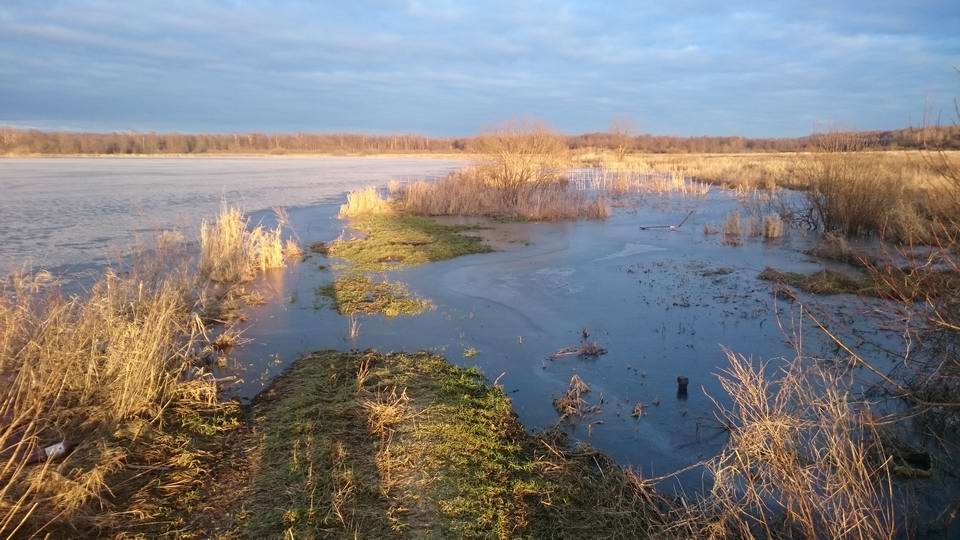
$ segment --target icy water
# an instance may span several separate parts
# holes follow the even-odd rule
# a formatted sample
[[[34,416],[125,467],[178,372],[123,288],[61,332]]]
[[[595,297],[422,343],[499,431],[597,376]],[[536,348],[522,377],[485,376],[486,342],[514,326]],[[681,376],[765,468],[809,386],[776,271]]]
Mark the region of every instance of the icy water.
[[[150,238],[159,230],[180,229],[186,238],[194,238],[201,219],[213,217],[223,200],[252,212],[277,206],[305,206],[340,198],[347,191],[370,184],[383,185],[391,179],[434,177],[463,166],[464,162],[429,158],[275,157],[244,158],[90,158],[0,159],[0,272],[20,268],[25,264],[64,271],[103,264],[121,258],[133,243]]]
[[[387,278],[407,283],[414,294],[430,299],[437,308],[415,317],[361,317],[359,338],[348,339],[349,321],[337,314],[314,292],[337,275],[337,262],[315,254],[299,265],[269,274],[260,283],[272,301],[250,311],[244,336],[251,341],[233,353],[229,366],[220,373],[242,377],[232,394],[250,400],[299,355],[318,349],[375,348],[382,351],[432,350],[461,365],[478,368],[507,391],[521,420],[528,429],[546,429],[559,423],[552,401],[566,389],[572,374],[577,374],[593,389],[587,400],[602,404],[602,411],[577,422],[560,424],[577,440],[586,441],[649,476],[670,473],[717,452],[726,439],[714,417],[714,400],[726,402],[716,376],[726,364],[723,347],[760,361],[794,356],[794,344],[801,340],[805,354],[833,357],[833,346],[799,317],[797,304],[774,298],[771,284],[756,277],[767,266],[796,271],[814,271],[823,265],[804,254],[814,238],[796,229],[775,242],[747,238],[741,246],[725,246],[718,235],[704,235],[703,224],[719,225],[728,211],[741,207],[739,201],[722,191],[705,198],[648,197],[636,207],[619,209],[605,222],[499,224],[484,233],[499,250],[494,253],[473,255],[388,273]],[[900,347],[898,335],[879,332],[869,316],[869,302],[849,296],[817,297],[822,316],[858,335],[860,352],[875,358]],[[291,220],[304,241],[333,239],[348,231],[346,223],[336,219],[336,205],[324,205],[292,211]],[[569,356],[551,360],[554,351],[578,344],[583,328],[609,352],[592,360]],[[692,209],[695,214],[679,231],[641,230],[639,225],[676,224]],[[699,489],[700,471],[680,476],[683,489]],[[689,377],[689,393],[678,396],[677,376]],[[636,419],[631,415],[637,402],[644,404],[646,415]],[[478,351],[475,357],[464,353],[469,347]]]

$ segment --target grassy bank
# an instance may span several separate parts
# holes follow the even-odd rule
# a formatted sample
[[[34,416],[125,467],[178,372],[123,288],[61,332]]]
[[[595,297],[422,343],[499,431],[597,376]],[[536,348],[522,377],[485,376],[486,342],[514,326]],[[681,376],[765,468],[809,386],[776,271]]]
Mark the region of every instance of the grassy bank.
[[[210,485],[222,495],[215,497],[217,511],[200,512],[193,522],[205,528],[191,534],[257,538],[372,537],[538,537],[653,536],[666,529],[664,503],[642,481],[589,448],[570,450],[558,436],[527,434],[516,420],[508,398],[476,372],[454,367],[441,358],[424,353],[410,354],[343,353],[330,351],[302,358],[255,402],[242,436],[243,457],[229,464]]]
[[[845,382],[822,370],[807,371],[794,362],[774,381],[765,377],[763,369],[731,354],[731,367],[721,379],[735,406],[719,411],[732,437],[726,448],[703,465],[713,481],[709,492],[685,500],[659,495],[650,482],[586,445],[573,447],[557,432],[529,433],[518,422],[508,397],[474,370],[458,368],[431,354],[326,351],[303,357],[256,399],[238,424],[234,415],[219,422],[198,422],[206,454],[195,456],[200,479],[183,497],[160,497],[159,505],[168,509],[169,520],[142,531],[149,535],[176,533],[184,537],[270,538],[397,538],[416,537],[509,538],[670,538],[819,537],[844,538],[892,538],[892,515],[882,493],[890,477],[883,451],[864,422],[870,413],[848,402]]]

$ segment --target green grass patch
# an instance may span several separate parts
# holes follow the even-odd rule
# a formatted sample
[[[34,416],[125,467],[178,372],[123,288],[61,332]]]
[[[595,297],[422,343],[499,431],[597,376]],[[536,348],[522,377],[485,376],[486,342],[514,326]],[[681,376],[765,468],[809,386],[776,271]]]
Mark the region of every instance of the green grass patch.
[[[374,215],[351,220],[351,225],[365,234],[361,239],[339,240],[329,246],[329,254],[352,264],[358,269],[377,271],[449,259],[468,254],[492,252],[492,248],[482,242],[480,238],[462,234],[463,232],[483,228],[475,225],[445,225],[426,218],[402,215]]]
[[[301,359],[258,398],[251,410],[252,421],[243,447],[245,457],[230,465],[245,478],[230,491],[242,495],[221,511],[232,522],[209,527],[213,530],[254,538],[360,537],[365,538],[441,537],[474,538],[554,537],[575,538],[614,537],[658,537],[671,525],[667,501],[655,495],[650,487],[600,453],[583,446],[570,450],[562,436],[553,433],[534,436],[525,432],[513,412],[511,401],[476,370],[459,368],[429,353],[404,354],[352,353],[326,351]]]
[[[366,315],[381,314],[389,317],[417,315],[433,307],[430,301],[412,296],[404,283],[384,281],[374,281],[362,274],[348,274],[337,278],[331,283],[318,289],[317,295],[332,301],[332,307],[342,315]]]

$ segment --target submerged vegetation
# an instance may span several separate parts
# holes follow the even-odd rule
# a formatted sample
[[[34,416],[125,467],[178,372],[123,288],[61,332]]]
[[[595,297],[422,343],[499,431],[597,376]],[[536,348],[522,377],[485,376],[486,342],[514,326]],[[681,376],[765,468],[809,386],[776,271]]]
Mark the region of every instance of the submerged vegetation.
[[[832,294],[857,294],[864,295],[877,294],[876,286],[868,278],[828,269],[824,269],[810,274],[804,274],[796,272],[783,272],[771,268],[767,268],[757,276],[764,280],[789,285],[810,293],[827,295]]]
[[[401,315],[417,315],[431,308],[432,304],[426,300],[412,296],[405,285],[399,282],[375,281],[361,274],[349,274],[337,278],[330,284],[319,289],[316,293],[334,302],[332,307],[342,315],[366,315],[381,314],[391,318]]]

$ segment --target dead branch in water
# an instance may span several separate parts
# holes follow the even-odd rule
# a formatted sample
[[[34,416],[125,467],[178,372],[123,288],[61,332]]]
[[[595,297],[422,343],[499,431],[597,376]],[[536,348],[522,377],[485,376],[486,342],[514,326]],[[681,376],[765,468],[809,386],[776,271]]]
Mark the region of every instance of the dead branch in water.
[[[640,230],[666,229],[669,230],[677,230],[691,217],[695,210],[690,210],[688,213],[680,223],[676,225],[659,225],[639,226]]]

